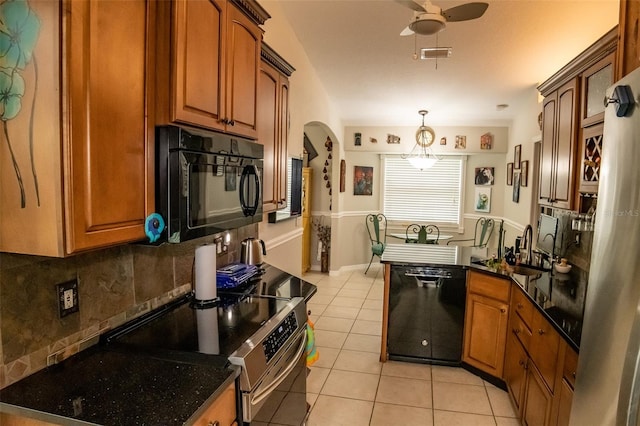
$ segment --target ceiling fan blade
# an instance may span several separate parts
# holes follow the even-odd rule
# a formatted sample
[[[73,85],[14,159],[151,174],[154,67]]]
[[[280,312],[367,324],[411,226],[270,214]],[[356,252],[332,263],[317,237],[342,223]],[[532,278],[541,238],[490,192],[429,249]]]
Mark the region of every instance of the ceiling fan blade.
[[[409,36],[414,34],[414,30],[413,32],[408,26],[400,33],[400,36]]]
[[[480,2],[473,2],[453,7],[449,9],[442,11],[442,14],[446,19],[449,22],[465,21],[468,20],[476,19],[482,16],[488,7],[488,3]]]
[[[427,11],[424,6],[419,4],[412,0],[395,0],[396,2],[405,6],[415,11],[420,12],[427,12]]]

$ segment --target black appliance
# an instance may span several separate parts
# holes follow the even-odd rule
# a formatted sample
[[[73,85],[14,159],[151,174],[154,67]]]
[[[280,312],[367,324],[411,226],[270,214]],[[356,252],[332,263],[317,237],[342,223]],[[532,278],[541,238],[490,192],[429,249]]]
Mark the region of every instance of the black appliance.
[[[448,365],[457,365],[461,364],[466,288],[466,270],[461,267],[396,266],[392,264],[389,297],[388,350],[390,359]]]
[[[103,337],[104,341],[113,348],[118,350],[141,349],[152,354],[186,362],[193,356],[209,356],[216,359],[224,357],[231,363],[241,367],[239,382],[241,419],[245,425],[258,424],[277,424],[302,425],[308,413],[306,398],[306,304],[303,295],[310,296],[315,290],[314,286],[266,264],[261,274],[235,289],[218,289],[219,300],[216,304],[205,309],[195,308],[191,294],[185,296],[114,330]]]
[[[156,209],[165,221],[167,229],[160,241],[179,242],[262,221],[262,179],[264,150],[263,146],[253,141],[230,135],[172,126],[161,126],[156,128]]]

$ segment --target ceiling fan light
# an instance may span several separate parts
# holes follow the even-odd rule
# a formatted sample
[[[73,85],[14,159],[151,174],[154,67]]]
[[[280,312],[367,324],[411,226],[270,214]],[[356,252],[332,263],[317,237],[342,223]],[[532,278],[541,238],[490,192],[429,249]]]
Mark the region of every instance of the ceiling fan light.
[[[432,35],[437,33],[441,31],[445,28],[446,24],[446,20],[442,15],[436,14],[423,14],[418,16],[417,16],[415,20],[408,25],[410,29],[417,34],[424,35]]]
[[[421,51],[420,59],[426,60],[427,59],[434,59],[447,58],[451,57],[452,51],[452,47],[436,47],[434,48],[423,48],[419,51]]]

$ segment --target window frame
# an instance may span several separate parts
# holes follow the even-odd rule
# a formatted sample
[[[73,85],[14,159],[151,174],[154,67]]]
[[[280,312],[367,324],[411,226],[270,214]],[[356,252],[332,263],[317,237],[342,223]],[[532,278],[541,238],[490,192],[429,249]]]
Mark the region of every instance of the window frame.
[[[458,219],[457,223],[434,221],[418,220],[408,221],[404,219],[395,219],[387,217],[389,228],[405,228],[412,223],[423,224],[433,224],[439,227],[441,231],[446,230],[451,232],[464,233],[464,221],[465,189],[467,162],[467,155],[448,155],[440,158],[456,159],[460,159],[460,179],[459,186]],[[380,156],[381,183],[380,200],[380,211],[386,215],[385,209],[386,183],[386,161],[390,158],[397,159],[403,157],[399,154],[384,154]],[[407,167],[412,167],[407,160]],[[422,172],[416,169],[417,174]]]

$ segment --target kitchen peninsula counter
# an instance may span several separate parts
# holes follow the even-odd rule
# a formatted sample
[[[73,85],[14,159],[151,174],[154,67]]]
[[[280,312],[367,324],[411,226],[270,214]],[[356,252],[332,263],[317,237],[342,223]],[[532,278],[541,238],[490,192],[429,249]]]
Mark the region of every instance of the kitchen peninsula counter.
[[[381,263],[393,266],[406,265],[440,267],[457,266],[508,279],[519,286],[538,309],[577,353],[579,349],[582,322],[582,318],[586,293],[586,279],[587,273],[574,266],[569,274],[560,274],[554,271],[542,271],[532,276],[526,276],[515,273],[511,269],[491,268],[477,263],[490,257],[487,248],[475,248],[471,247],[423,244],[387,244],[381,259]],[[388,292],[388,279],[385,279],[385,292]]]

